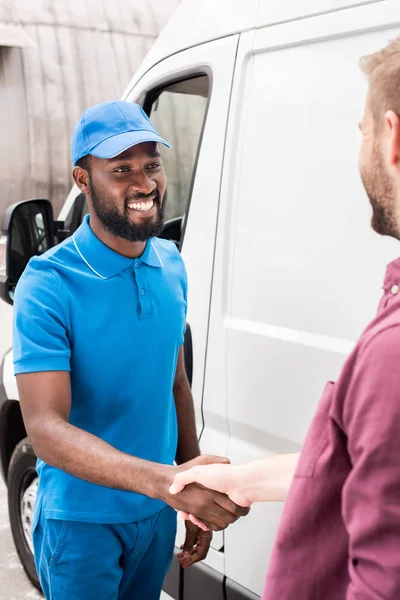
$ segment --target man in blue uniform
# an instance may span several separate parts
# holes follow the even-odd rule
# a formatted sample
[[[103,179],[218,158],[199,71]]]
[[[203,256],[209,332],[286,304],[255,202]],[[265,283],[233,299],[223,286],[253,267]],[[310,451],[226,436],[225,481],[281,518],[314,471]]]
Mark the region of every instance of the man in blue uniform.
[[[36,567],[47,600],[157,600],[172,557],[176,526],[176,509],[195,514],[213,529],[222,529],[247,511],[236,506],[226,496],[194,484],[175,497],[168,490],[177,472],[192,465],[220,460],[215,457],[200,457],[195,428],[193,402],[185,372],[182,346],[186,321],[187,285],[184,264],[174,244],[154,237],[162,231],[167,180],[157,144],[169,145],[159,135],[139,105],[120,101],[104,103],[86,110],[74,130],[72,149],[75,182],[88,199],[89,213],[75,234],[43,255],[32,258],[17,287],[15,299],[14,365],[25,424],[38,458],[39,484],[33,528]],[[188,522],[186,543],[179,560],[184,567],[206,556],[212,536]]]

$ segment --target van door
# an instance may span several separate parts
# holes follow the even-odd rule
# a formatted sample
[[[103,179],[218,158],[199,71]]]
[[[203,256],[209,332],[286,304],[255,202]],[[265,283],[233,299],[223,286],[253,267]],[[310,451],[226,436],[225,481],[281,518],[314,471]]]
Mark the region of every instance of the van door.
[[[217,241],[208,356],[217,363],[209,369],[226,368],[226,393],[230,441],[228,455],[233,462],[243,462],[263,455],[299,451],[326,380],[336,379],[345,359],[363,329],[375,313],[386,263],[398,255],[397,241],[380,239],[369,229],[370,207],[358,176],[357,159],[360,140],[358,124],[363,115],[367,81],[357,66],[360,56],[378,49],[399,34],[400,7],[397,1],[388,0],[260,29],[254,34],[243,34],[239,46],[228,129]],[[257,594],[261,594],[282,505],[273,503],[254,506],[250,515],[225,531],[225,567],[229,599],[230,580]],[[218,340],[217,353],[212,346],[212,340]],[[219,357],[227,356],[225,365]]]
[[[226,398],[215,391],[212,407],[203,408],[203,393],[205,366],[207,361],[207,346],[210,304],[221,179],[226,132],[235,61],[239,36],[235,35],[194,47],[165,59],[152,68],[134,87],[125,99],[139,102],[149,114],[160,134],[173,144],[172,150],[161,149],[168,177],[167,224],[165,236],[175,240],[181,249],[187,267],[189,287],[188,318],[192,341],[192,357],[187,352],[187,366],[193,368],[192,387],[199,436],[204,432],[201,443],[203,452],[226,455],[228,444],[228,430],[226,418]],[[222,533],[214,536],[213,547],[206,562],[220,573],[224,571],[223,556],[219,551],[223,544]],[[183,531],[180,532],[177,543],[182,543]],[[187,589],[184,597],[192,597]],[[215,435],[208,435],[212,429]],[[180,530],[185,529],[180,522]],[[217,577],[222,581],[222,575]]]

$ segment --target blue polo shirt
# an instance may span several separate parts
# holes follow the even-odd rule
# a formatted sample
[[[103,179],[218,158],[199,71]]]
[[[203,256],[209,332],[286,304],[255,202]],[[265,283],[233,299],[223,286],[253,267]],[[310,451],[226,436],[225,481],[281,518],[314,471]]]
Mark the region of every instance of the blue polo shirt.
[[[45,371],[70,371],[72,398],[70,423],[97,436],[121,451],[140,458],[164,464],[172,464],[175,458],[177,443],[177,422],[173,391],[178,354],[185,333],[187,286],[185,268],[179,252],[172,242],[154,238],[148,241],[143,255],[136,259],[124,257],[103,244],[92,231],[87,217],[74,235],[41,256],[32,258],[17,285],[14,307],[14,358],[15,374]],[[125,523],[147,518],[165,506],[163,502],[136,493],[112,489],[81,480],[38,460],[39,485],[38,498],[47,518],[103,523]]]

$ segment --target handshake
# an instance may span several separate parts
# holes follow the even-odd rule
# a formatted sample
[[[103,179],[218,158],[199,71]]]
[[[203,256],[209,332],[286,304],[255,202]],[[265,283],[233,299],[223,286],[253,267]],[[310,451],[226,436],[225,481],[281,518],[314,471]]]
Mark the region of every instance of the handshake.
[[[279,502],[285,500],[296,470],[299,454],[289,454],[285,455],[272,455],[252,460],[247,463],[235,466],[230,464],[227,458],[204,455],[177,467],[158,465],[161,470],[156,480],[162,493],[157,496],[183,515],[186,521],[187,534],[185,543],[182,547],[182,553],[177,555],[181,565],[184,568],[206,557],[211,538],[211,532],[224,529],[241,517],[247,515],[252,502]]]
[[[186,568],[206,557],[210,546],[213,531],[223,530],[242,516],[248,515],[250,503],[236,491],[234,480],[237,467],[231,466],[228,459],[215,456],[202,455],[179,466],[153,464],[156,470],[153,474],[153,497],[161,499],[172,507],[185,518],[186,530],[186,537],[178,557],[181,568]]]
[[[168,467],[168,491],[162,499],[180,513],[185,519],[190,521],[201,529],[216,531],[223,530],[241,517],[247,515],[251,504],[236,486],[235,479],[237,467],[230,465],[228,459],[215,456],[202,455],[184,464],[176,467]]]

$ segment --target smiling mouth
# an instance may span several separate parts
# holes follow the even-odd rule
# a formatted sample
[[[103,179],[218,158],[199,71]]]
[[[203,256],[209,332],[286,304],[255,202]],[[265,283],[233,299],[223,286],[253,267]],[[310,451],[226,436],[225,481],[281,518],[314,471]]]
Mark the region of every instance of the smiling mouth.
[[[140,212],[147,212],[151,211],[154,207],[155,203],[154,199],[146,201],[135,201],[127,203],[128,209],[133,210]]]

